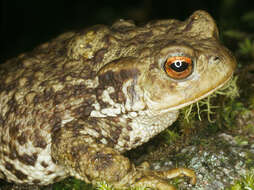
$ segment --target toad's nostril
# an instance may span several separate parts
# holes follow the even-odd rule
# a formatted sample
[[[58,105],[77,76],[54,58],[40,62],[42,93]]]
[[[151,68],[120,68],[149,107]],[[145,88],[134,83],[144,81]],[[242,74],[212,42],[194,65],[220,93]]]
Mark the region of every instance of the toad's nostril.
[[[213,59],[213,61],[217,62],[221,60],[220,59],[218,56],[215,56]]]
[[[221,58],[217,56],[211,56],[209,60],[209,63],[212,64],[219,64],[217,63],[221,62]]]

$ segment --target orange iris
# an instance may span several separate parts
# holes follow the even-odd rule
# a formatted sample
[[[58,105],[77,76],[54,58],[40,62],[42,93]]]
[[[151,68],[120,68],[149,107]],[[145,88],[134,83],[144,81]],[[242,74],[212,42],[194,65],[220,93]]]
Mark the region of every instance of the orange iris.
[[[169,57],[165,63],[164,68],[168,76],[174,79],[183,79],[189,76],[192,72],[193,68],[193,64],[191,58],[183,56],[175,56],[173,57]]]

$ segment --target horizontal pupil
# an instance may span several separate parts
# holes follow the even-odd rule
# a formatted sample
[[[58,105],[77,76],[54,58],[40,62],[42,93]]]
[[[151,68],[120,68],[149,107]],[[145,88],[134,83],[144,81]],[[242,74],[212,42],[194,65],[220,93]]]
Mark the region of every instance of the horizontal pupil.
[[[188,68],[188,63],[183,61],[177,61],[173,63],[170,65],[170,68],[177,72],[182,72]]]

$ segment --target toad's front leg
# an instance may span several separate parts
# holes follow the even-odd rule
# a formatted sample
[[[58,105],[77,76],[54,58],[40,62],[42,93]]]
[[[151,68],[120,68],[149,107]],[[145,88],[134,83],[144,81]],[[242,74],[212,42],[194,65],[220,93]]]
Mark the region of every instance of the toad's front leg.
[[[77,133],[77,127],[73,126],[73,128],[62,128],[55,132],[55,133],[52,137],[52,156],[57,162],[59,164],[63,165],[70,174],[75,177],[90,183],[94,184],[101,181],[105,181],[117,188],[123,189],[136,186],[142,186],[162,190],[175,190],[175,188],[166,181],[169,178],[186,175],[192,178],[192,182],[195,182],[195,174],[191,170],[185,169],[177,169],[170,171],[159,172],[153,171],[143,167],[136,167],[125,157],[115,150],[102,144],[96,143],[96,139],[88,135]]]

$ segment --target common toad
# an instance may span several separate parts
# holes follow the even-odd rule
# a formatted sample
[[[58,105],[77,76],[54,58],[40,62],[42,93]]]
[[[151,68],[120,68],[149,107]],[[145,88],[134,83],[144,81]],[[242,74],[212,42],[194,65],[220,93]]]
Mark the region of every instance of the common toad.
[[[8,61],[0,66],[0,177],[8,181],[23,184],[31,184],[46,185],[60,180],[68,176],[72,176],[93,184],[99,181],[105,181],[119,188],[127,188],[131,186],[144,186],[162,190],[175,188],[166,181],[171,178],[184,175],[191,177],[191,183],[195,184],[196,176],[192,170],[185,168],[178,168],[167,171],[153,171],[144,165],[137,167],[121,154],[146,142],[172,124],[178,118],[178,110],[207,96],[225,84],[232,75],[235,65],[235,59],[227,49],[220,44],[216,24],[209,14],[203,11],[197,11],[183,22],[174,19],[153,21],[141,27],[137,26],[131,21],[121,20],[110,26],[99,25],[77,32],[66,33],[49,42],[43,44],[32,51],[21,55]]]

